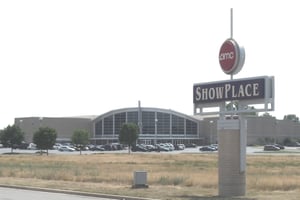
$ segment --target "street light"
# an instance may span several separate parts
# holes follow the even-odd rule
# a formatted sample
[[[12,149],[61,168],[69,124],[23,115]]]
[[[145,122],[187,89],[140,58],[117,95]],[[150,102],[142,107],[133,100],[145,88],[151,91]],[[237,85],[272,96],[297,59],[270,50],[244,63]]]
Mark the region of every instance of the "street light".
[[[213,138],[212,133],[212,127],[213,121],[212,120],[208,123],[210,123],[210,144],[212,144],[212,136]]]
[[[22,129],[22,125],[23,121],[21,118],[19,121],[19,125],[20,129]]]
[[[158,120],[159,119],[155,118],[155,146],[157,143],[157,124]]]
[[[278,137],[278,130],[277,130],[278,128],[277,124],[278,126],[278,120],[274,119],[276,120],[275,123],[275,132],[274,143],[275,145],[278,141],[276,140],[278,140],[277,135]]]
[[[40,117],[39,120],[39,127],[43,127],[42,126],[43,117]]]

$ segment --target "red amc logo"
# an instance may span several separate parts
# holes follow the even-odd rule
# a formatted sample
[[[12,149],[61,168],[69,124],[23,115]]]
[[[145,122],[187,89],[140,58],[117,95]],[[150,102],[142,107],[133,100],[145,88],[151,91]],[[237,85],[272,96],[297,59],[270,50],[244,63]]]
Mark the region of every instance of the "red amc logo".
[[[240,51],[244,49],[240,49],[236,41],[232,39],[227,39],[222,45],[219,54],[219,62],[222,69],[226,74],[235,74],[239,72],[241,68],[244,63],[244,52],[242,52]]]

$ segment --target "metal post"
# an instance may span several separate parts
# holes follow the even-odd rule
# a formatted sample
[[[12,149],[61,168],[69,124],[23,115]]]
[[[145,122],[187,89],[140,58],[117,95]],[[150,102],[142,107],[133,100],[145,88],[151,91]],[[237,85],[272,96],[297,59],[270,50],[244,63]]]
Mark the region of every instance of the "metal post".
[[[157,116],[155,116],[155,146],[157,143],[157,123],[158,121]],[[155,114],[157,114],[156,112]]]
[[[212,144],[212,129],[213,121],[211,119],[210,124],[210,144]]]

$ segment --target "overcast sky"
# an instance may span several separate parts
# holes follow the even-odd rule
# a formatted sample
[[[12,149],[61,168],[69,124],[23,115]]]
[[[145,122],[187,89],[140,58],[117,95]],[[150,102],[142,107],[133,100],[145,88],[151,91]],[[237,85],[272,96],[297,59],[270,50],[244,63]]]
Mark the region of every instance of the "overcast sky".
[[[12,0],[8,1],[0,1],[0,66],[1,72],[0,87],[1,91],[0,106],[0,128],[13,124],[15,117],[58,117],[88,115],[99,115],[115,109],[137,106],[139,99],[143,107],[155,107],[175,110],[189,115],[193,114],[193,83],[227,80],[231,78],[221,70],[218,60],[219,49],[224,41],[230,37],[230,8],[233,8],[233,38],[245,48],[246,58],[244,68],[233,78],[245,78],[257,76],[275,76],[275,111],[270,114],[281,120],[285,114],[295,114],[300,116],[299,97],[299,77],[300,58],[299,54],[300,38],[300,13],[297,1],[280,0],[276,1],[247,0],[243,1],[209,0],[153,0],[87,1],[67,0],[35,1]]]

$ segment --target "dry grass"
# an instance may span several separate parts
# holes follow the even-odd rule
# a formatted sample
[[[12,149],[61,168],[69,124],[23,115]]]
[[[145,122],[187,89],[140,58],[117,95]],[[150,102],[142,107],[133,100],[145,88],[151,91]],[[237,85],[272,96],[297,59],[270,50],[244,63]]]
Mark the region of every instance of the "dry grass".
[[[52,155],[48,156],[30,155],[4,155],[0,156],[0,184],[22,185],[60,189],[65,189],[115,194],[138,196],[161,199],[184,199],[188,200],[204,198],[216,198],[218,191],[218,176],[217,155],[213,154],[171,154],[96,154],[92,155]],[[272,193],[272,199],[279,199],[289,195],[289,199],[298,199],[300,191],[300,156],[261,156],[248,156],[247,161],[247,198],[252,199],[270,199]],[[133,172],[138,170],[148,171],[147,181],[150,187],[147,189],[132,189]]]

